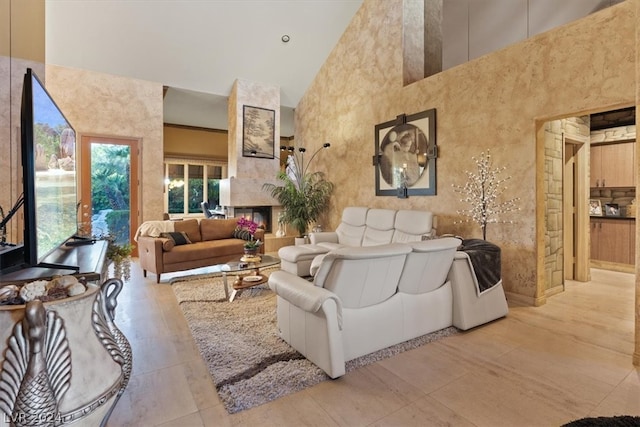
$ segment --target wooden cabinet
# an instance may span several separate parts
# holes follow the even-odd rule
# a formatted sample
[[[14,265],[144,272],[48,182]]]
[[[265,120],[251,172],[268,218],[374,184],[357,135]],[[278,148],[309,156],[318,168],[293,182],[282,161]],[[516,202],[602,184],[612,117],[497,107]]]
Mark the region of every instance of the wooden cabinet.
[[[636,238],[636,226],[635,221],[630,221],[630,245],[629,264],[634,265],[635,265],[635,258],[636,258],[635,254]]]
[[[592,145],[590,153],[591,160],[590,175],[590,187],[631,187],[635,186],[634,162],[635,150],[635,142],[626,142],[624,143],[617,143],[597,145]]]
[[[625,264],[635,264],[635,220],[619,219],[612,219],[591,217],[591,228],[590,232],[591,244],[591,259],[606,262]]]

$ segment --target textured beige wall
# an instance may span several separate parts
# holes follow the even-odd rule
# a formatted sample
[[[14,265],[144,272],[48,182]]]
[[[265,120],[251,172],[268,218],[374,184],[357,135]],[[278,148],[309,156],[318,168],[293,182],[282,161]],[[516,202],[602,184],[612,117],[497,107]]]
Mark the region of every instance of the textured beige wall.
[[[141,221],[162,219],[163,203],[163,90],[162,84],[83,70],[47,65],[46,70],[47,88],[77,132],[79,141],[82,134],[117,137],[138,138],[141,142],[141,186],[139,194],[141,198]]]
[[[544,214],[537,214],[536,199],[545,200],[537,183],[543,183],[543,163],[535,160],[543,155],[544,141],[537,140],[543,125],[548,120],[631,105],[635,103],[635,50],[635,0],[629,1],[407,86],[402,87],[402,0],[366,0],[296,109],[296,140],[308,147],[316,147],[329,140],[333,147],[319,156],[314,167],[325,171],[337,187],[327,224],[336,227],[343,207],[351,205],[430,210],[439,215],[440,233],[454,233],[467,237],[480,237],[480,228],[474,225],[455,225],[456,210],[466,208],[452,190],[452,184],[465,184],[465,171],[476,168],[471,158],[490,148],[496,166],[506,166],[513,186],[503,194],[505,198],[521,197],[516,224],[489,224],[487,238],[502,246],[504,284],[512,300],[533,304],[544,288],[537,280],[544,281],[543,243],[539,251],[537,241],[544,239],[544,230],[537,230],[537,218],[544,219]],[[374,169],[371,159],[374,153],[374,126],[404,113],[411,114],[431,108],[437,108],[437,137],[440,155],[437,161],[437,195],[401,199],[375,196]]]
[[[20,0],[10,0],[11,32],[11,49],[10,56],[30,61],[43,62],[45,55],[45,9],[44,0],[32,0],[28,1]],[[1,11],[6,14],[6,0]]]
[[[4,57],[8,58],[10,54],[11,50],[10,42],[11,38],[10,30],[11,30],[10,4],[10,0],[0,0],[0,57]]]

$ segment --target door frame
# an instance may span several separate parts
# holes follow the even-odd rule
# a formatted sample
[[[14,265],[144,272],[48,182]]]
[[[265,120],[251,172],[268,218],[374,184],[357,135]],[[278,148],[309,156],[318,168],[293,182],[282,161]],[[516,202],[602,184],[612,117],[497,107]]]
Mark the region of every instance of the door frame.
[[[574,212],[569,213],[564,208],[568,206],[568,202],[563,195],[563,225],[573,226],[574,242],[572,253],[568,253],[566,244],[564,248],[565,265],[569,256],[574,257],[574,276],[573,280],[585,282],[590,280],[590,258],[589,219],[588,206],[590,186],[589,179],[590,151],[590,138],[577,135],[563,135],[563,157],[566,152],[565,147],[569,143],[575,146],[574,154],[575,172],[573,179],[573,200],[575,201]],[[569,181],[564,170],[563,175],[563,182]],[[568,159],[563,158],[563,165]]]
[[[116,137],[86,133],[80,135],[80,160],[79,177],[80,209],[79,209],[82,223],[87,218],[91,218],[91,147],[91,143],[95,142],[99,143],[115,145],[126,145],[130,147],[130,186],[129,190],[130,206],[130,231],[129,242],[133,244],[136,231],[140,223],[140,175],[140,151],[141,141],[139,138],[123,137]],[[137,247],[134,245],[132,256],[137,258],[138,254]]]

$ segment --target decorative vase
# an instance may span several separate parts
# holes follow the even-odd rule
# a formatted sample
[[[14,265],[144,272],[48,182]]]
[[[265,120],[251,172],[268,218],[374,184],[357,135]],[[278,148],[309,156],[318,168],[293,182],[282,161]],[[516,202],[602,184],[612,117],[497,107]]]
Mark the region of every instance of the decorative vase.
[[[244,248],[244,254],[247,255],[254,256],[258,253],[258,249],[257,247],[255,248]]]
[[[117,259],[112,261],[114,266],[113,273],[113,278],[118,278],[126,282],[130,280],[131,262],[131,256],[125,256],[127,257]]]
[[[105,425],[128,383],[131,376],[132,356],[130,343],[115,324],[117,298],[122,289],[122,280],[111,278],[100,285],[88,283],[86,292],[75,296],[43,303],[38,299],[23,305],[0,305],[0,343],[3,359],[0,383],[3,393],[3,408],[14,407],[12,414],[3,412],[2,417],[8,420],[1,425],[22,425],[30,420],[36,420],[33,425],[65,425],[73,423],[92,426]],[[42,348],[47,351],[35,351],[34,348]]]

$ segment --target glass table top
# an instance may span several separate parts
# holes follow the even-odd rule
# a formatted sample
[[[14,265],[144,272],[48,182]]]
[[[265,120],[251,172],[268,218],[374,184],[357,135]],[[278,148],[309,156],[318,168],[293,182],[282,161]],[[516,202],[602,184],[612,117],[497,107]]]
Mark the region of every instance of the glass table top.
[[[280,259],[274,256],[261,254],[260,256],[261,260],[258,262],[243,262],[239,259],[236,261],[232,261],[225,264],[220,264],[218,267],[221,272],[238,272],[248,270],[264,268],[276,265],[280,263]]]

